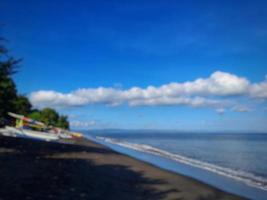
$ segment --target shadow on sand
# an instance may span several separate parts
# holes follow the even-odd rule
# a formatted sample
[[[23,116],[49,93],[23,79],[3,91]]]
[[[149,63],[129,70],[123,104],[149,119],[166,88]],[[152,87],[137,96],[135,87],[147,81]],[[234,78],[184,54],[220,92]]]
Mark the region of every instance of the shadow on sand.
[[[70,199],[89,199],[132,200],[136,199],[155,200],[163,199],[169,193],[179,191],[175,190],[159,191],[150,186],[164,184],[161,180],[157,180],[145,178],[142,174],[134,171],[125,166],[117,164],[102,165],[98,165],[89,159],[73,159],[73,154],[85,152],[89,155],[92,153],[107,154],[118,154],[110,150],[102,147],[71,145],[43,142],[19,138],[14,138],[0,137],[0,199],[3,200],[25,199],[29,200],[34,199],[42,200],[49,199],[65,200]],[[59,158],[48,157],[56,153],[64,153],[65,157]],[[72,153],[72,157],[68,157],[68,153]]]

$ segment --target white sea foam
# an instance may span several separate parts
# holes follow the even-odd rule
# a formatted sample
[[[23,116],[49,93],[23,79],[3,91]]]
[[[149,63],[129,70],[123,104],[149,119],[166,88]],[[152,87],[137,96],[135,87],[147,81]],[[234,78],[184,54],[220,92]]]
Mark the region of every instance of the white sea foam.
[[[142,144],[131,143],[114,139],[102,137],[97,137],[98,140],[101,140],[108,143],[114,144],[135,150],[152,154],[160,156],[185,164],[195,167],[207,170],[208,171],[224,176],[234,179],[247,185],[261,189],[267,191],[267,179],[254,175],[254,174],[238,170],[234,170],[232,169],[219,166],[205,162],[183,156],[177,154],[171,153],[167,151],[153,147],[148,145]]]

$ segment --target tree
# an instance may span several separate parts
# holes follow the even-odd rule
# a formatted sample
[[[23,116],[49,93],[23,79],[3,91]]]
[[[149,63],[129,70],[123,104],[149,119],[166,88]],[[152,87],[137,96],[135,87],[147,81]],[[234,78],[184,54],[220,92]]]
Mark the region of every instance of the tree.
[[[17,60],[12,57],[8,56],[8,52],[7,50],[1,42],[4,40],[0,37],[0,126],[3,126],[6,122],[6,118],[7,112],[15,112],[16,110],[14,103],[16,102],[17,97],[17,93],[16,86],[14,82],[11,77],[16,71],[17,65],[20,61],[21,60]]]
[[[33,110],[29,115],[28,113],[28,117],[35,120],[40,121],[41,121],[41,112],[38,110]]]
[[[32,106],[27,97],[26,97],[22,95],[18,95],[14,101],[13,103],[14,105],[14,109],[15,111],[13,112],[18,113],[24,115],[29,115],[27,114],[31,112],[31,110]]]
[[[43,108],[45,109],[41,110],[41,121],[45,123],[47,125],[49,125],[56,126],[59,116],[57,112],[53,109],[49,108]]]
[[[62,115],[64,116],[59,116],[57,123],[57,127],[60,127],[65,129],[69,129],[69,124],[67,116],[66,116]]]
[[[67,117],[67,116],[62,115],[61,117],[54,109],[48,108],[43,108],[45,109],[38,111],[40,110],[35,110],[28,115],[29,117],[38,121],[40,121],[49,126],[50,125],[57,127],[63,128],[65,129],[69,129],[69,123]]]

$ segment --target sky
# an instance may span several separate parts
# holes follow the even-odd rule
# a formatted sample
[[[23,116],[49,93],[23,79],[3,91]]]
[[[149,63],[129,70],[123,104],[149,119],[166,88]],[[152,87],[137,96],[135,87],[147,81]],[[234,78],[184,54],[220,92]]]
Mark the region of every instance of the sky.
[[[13,56],[23,59],[18,72],[14,77],[19,92],[29,97],[32,104],[37,108],[52,107],[62,114],[68,114],[72,129],[107,129],[111,128],[134,129],[165,129],[187,131],[203,131],[267,132],[267,1],[207,1],[171,1],[156,0],[132,1],[85,1],[81,0],[69,1],[57,0],[51,1],[37,0],[0,0],[0,34],[7,39],[6,45]]]

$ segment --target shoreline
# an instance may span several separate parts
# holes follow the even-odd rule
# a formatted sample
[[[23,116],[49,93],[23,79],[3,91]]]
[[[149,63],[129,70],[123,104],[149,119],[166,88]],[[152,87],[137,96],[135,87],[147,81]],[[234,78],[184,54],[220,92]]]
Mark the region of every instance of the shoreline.
[[[94,136],[88,136],[88,138],[94,141],[110,148],[116,151],[132,157],[139,160],[149,163],[164,170],[170,171],[175,173],[181,175],[192,178],[201,182],[229,193],[244,197],[250,199],[266,200],[267,191],[259,187],[264,187],[267,185],[249,185],[252,183],[241,180],[237,176],[232,177],[231,174],[222,174],[213,171],[214,168],[211,169],[196,165],[194,165],[189,158],[189,163],[184,162],[189,157],[184,157],[179,154],[174,154],[156,147],[148,145],[144,143],[132,143],[128,141],[122,140],[115,141],[116,139],[113,140],[112,137],[106,137],[98,138]],[[192,161],[198,161],[197,159]]]
[[[212,199],[245,199],[245,198],[225,192],[189,177],[165,170],[148,163],[141,161],[121,153],[116,152],[109,148],[88,139],[79,140],[74,144],[65,144],[39,141],[22,138],[15,138],[0,136],[0,161],[5,164],[0,165],[0,199],[72,199],[76,198],[83,199],[162,199],[171,199],[205,200]]]

